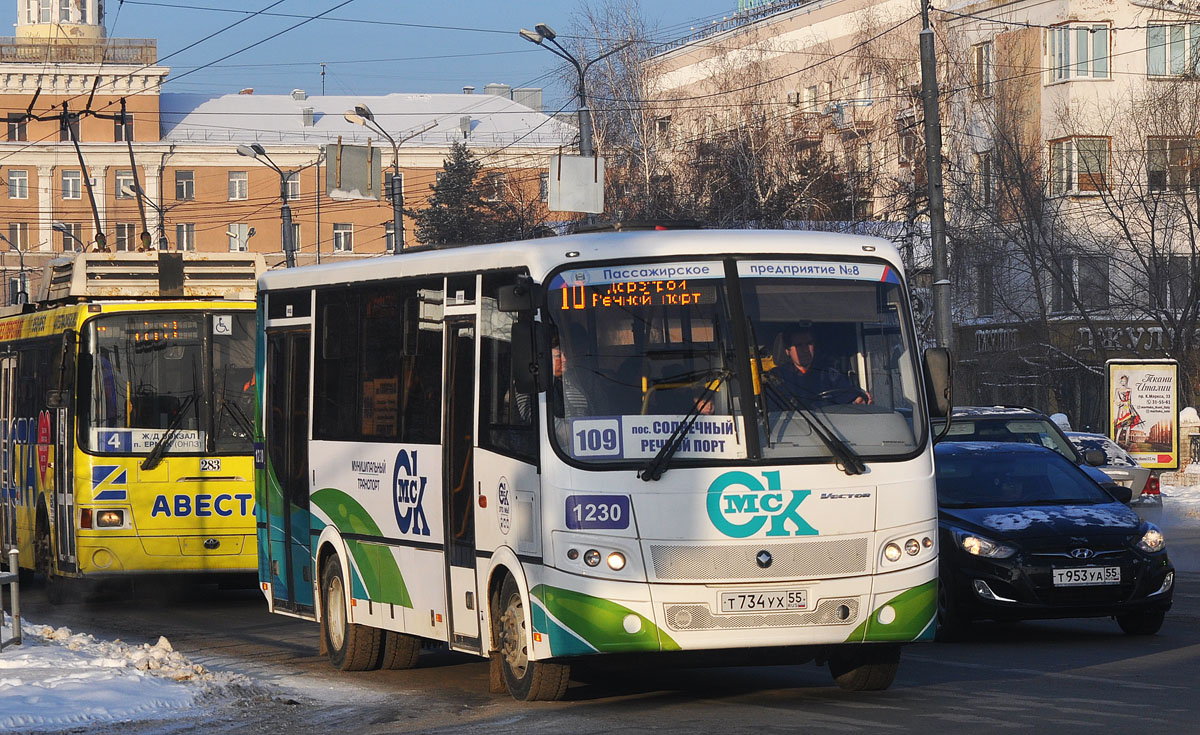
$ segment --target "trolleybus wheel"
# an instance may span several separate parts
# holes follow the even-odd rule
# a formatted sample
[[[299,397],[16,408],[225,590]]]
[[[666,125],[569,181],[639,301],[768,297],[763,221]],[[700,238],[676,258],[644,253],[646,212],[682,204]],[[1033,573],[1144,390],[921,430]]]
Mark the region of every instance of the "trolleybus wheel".
[[[61,605],[70,601],[70,595],[67,586],[67,580],[53,573],[53,546],[49,531],[49,525],[45,511],[39,508],[37,516],[34,546],[35,571],[43,575],[47,600],[54,605]]]
[[[850,691],[874,691],[887,689],[893,682],[898,668],[900,657],[900,647],[896,645],[874,644],[861,644],[848,651],[829,658],[828,666],[838,686],[842,689]]]
[[[326,645],[331,663],[341,671],[364,671],[378,668],[382,652],[379,628],[349,623],[345,576],[339,559],[336,554],[328,558],[322,573],[321,599],[323,627]]]
[[[419,637],[393,631],[382,631],[382,657],[381,668],[391,670],[411,669],[417,664],[421,647],[421,641]]]
[[[497,648],[499,652],[504,680],[509,693],[516,699],[526,701],[553,701],[561,699],[565,695],[570,675],[570,665],[529,660],[529,633],[527,629],[524,603],[517,585],[511,577],[506,577],[502,585],[499,597],[492,609],[493,623]]]

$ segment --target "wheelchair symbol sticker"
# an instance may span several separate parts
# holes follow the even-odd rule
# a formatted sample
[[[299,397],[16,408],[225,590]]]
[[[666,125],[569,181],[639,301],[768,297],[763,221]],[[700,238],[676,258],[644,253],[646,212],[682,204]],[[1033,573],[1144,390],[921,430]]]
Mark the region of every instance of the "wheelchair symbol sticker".
[[[214,315],[213,320],[213,334],[220,336],[228,336],[232,334],[232,319],[231,315]]]

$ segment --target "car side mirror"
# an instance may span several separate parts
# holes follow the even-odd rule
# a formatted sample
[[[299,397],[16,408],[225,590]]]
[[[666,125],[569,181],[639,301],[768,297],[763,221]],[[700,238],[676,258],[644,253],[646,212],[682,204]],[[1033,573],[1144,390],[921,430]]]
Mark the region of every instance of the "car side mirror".
[[[1097,449],[1086,450],[1084,454],[1084,458],[1087,463],[1092,466],[1097,467],[1105,465],[1107,462],[1106,454],[1102,451]]]
[[[1126,505],[1130,504],[1132,500],[1132,489],[1115,483],[1104,483],[1103,488],[1119,502]]]

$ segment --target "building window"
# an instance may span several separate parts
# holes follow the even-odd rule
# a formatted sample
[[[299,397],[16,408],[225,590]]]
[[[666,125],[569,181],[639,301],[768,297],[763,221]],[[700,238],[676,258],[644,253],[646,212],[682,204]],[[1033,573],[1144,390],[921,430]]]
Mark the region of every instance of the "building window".
[[[1147,143],[1147,182],[1149,190],[1154,191],[1174,190],[1179,191],[1200,187],[1200,141],[1179,138],[1148,138]]]
[[[39,10],[38,23],[52,23],[52,13],[53,5],[52,0],[39,0]]]
[[[394,222],[385,223],[385,251],[389,253],[394,253],[396,249],[395,242],[395,231]]]
[[[62,185],[61,187],[63,199],[81,199],[82,195],[82,175],[80,171],[76,170],[64,170],[62,173]]]
[[[1191,282],[1190,274],[1192,270],[1189,255],[1163,255],[1151,258],[1148,262],[1151,288],[1149,294],[1151,301],[1149,305],[1153,311],[1174,311],[1184,308],[1189,301]]]
[[[59,0],[59,22],[64,23],[68,23],[72,22],[71,13],[72,0]],[[81,0],[81,2],[86,2],[86,0]]]
[[[229,239],[229,252],[241,252],[248,251],[248,243],[250,238],[253,233],[247,224],[243,223],[230,224],[226,234]]]
[[[177,170],[175,173],[175,199],[181,201],[187,201],[194,200],[195,196],[195,191],[194,172],[190,170]]]
[[[287,199],[290,201],[298,200],[301,195],[300,180],[300,172],[290,172],[285,174],[285,183]]]
[[[24,222],[16,223],[15,222],[8,225],[8,238],[11,245],[16,248],[22,251],[28,250],[29,244],[29,224]]]
[[[1052,27],[1046,30],[1046,39],[1048,83],[1072,79],[1097,78],[1109,78],[1109,42],[1110,31],[1108,24],[1075,24]]]
[[[1200,22],[1191,24],[1147,25],[1147,76],[1158,77],[1194,75],[1200,72]]]
[[[183,251],[196,251],[196,232],[194,223],[178,223],[175,228],[176,236],[176,250]]]
[[[982,263],[977,266],[976,311],[977,316],[986,317],[994,315],[994,266],[990,263]]]
[[[333,225],[333,248],[334,252],[341,252],[348,253],[353,252],[353,224],[347,223],[338,223]]]
[[[1109,260],[1102,256],[1063,256],[1059,262],[1060,271],[1054,295],[1053,304],[1055,312],[1066,312],[1073,311],[1076,303],[1076,297],[1081,306],[1086,309],[1106,309],[1109,305]]]
[[[992,41],[976,45],[972,49],[972,86],[977,98],[983,99],[993,97],[993,84],[995,80],[994,71],[994,47]]]
[[[228,197],[230,201],[243,200],[248,199],[248,173],[245,171],[230,171],[228,175]]]
[[[544,171],[539,174],[539,200],[544,203],[548,202],[549,192],[549,173]]]
[[[979,205],[986,207],[993,205],[995,196],[995,179],[993,167],[993,154],[990,150],[976,155],[976,198]]]
[[[128,199],[136,197],[137,185],[132,171],[126,170],[124,171],[117,171],[115,175],[115,182],[116,186],[115,197],[118,199]]]
[[[123,119],[118,115],[114,122],[114,141],[119,142],[134,141],[134,119],[132,114],[126,113]]]
[[[133,251],[137,249],[136,227],[132,224],[126,223],[118,223],[116,226],[116,232],[115,251]]]
[[[63,223],[60,233],[61,237],[60,245],[63,252],[69,252],[85,248],[82,236],[82,223]]]
[[[27,199],[29,194],[28,187],[28,173],[26,170],[10,169],[8,173],[8,190],[10,199]]]
[[[7,118],[7,140],[11,142],[21,142],[27,140],[27,123],[26,116],[21,113],[10,113]]]
[[[498,202],[503,200],[505,195],[506,181],[505,174],[497,172],[491,172],[486,175],[485,184],[483,191],[483,200],[489,202]]]
[[[873,104],[874,98],[874,77],[870,72],[866,72],[859,75],[857,98],[858,105],[869,105]]]
[[[65,119],[60,122],[60,142],[80,141],[80,137],[79,118],[78,114],[72,113]]]
[[[657,137],[661,140],[669,139],[671,127],[671,116],[658,117],[655,121],[655,130]]]
[[[1109,138],[1091,137],[1079,137],[1050,142],[1051,174],[1051,195],[1096,193],[1107,189],[1107,184],[1109,165]]]

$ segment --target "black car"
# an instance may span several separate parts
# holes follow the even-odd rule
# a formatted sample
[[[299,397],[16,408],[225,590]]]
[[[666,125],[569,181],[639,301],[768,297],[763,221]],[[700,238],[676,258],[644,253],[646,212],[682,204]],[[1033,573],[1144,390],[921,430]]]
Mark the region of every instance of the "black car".
[[[1143,520],[1071,462],[1047,448],[1018,443],[968,442],[938,444],[935,449],[940,541],[939,638],[952,638],[974,619],[1013,620],[1113,616],[1126,634],[1145,635],[1157,633],[1172,602],[1174,569],[1167,555],[1162,531]]]

